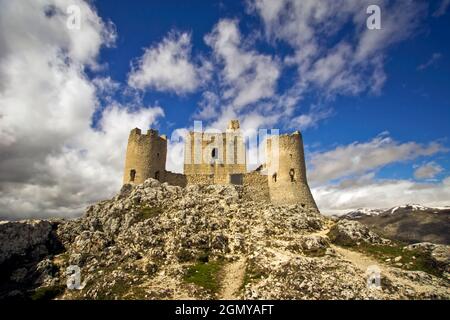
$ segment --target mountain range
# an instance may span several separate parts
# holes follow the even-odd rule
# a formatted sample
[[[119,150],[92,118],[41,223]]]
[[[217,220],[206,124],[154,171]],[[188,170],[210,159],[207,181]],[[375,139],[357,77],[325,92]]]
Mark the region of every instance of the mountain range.
[[[407,204],[386,209],[384,208],[378,209],[360,208],[349,212],[337,218],[342,219],[357,220],[386,237],[407,243],[424,242],[430,242],[444,244],[450,244],[450,207],[429,207],[416,204]]]

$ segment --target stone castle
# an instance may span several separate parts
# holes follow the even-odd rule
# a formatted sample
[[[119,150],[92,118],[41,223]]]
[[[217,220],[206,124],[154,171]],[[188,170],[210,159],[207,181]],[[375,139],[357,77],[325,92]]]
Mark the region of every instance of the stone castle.
[[[184,174],[174,173],[166,170],[167,144],[167,137],[152,129],[148,130],[147,134],[142,134],[140,129],[136,128],[130,132],[127,148],[123,184],[140,184],[150,177],[172,185],[184,187],[191,184],[229,184],[242,185],[246,195],[253,200],[269,200],[276,204],[299,204],[303,206],[318,210],[307,182],[302,134],[297,131],[291,134],[268,137],[266,143],[266,164],[259,167],[255,171],[247,172],[245,142],[240,130],[239,121],[231,120],[225,133],[189,132],[185,140],[184,165]]]

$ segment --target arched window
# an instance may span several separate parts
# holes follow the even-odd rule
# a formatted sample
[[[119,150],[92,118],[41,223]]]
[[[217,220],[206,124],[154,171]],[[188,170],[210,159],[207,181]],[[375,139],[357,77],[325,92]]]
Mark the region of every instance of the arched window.
[[[277,173],[274,173],[272,176],[272,180],[273,182],[277,182]]]
[[[295,171],[292,167],[289,172],[289,177],[290,175],[291,182],[295,182]]]
[[[218,157],[218,152],[217,148],[213,148],[211,154],[212,159],[217,159]]]
[[[132,169],[130,172],[130,182],[134,182],[135,180],[136,174],[136,170]]]

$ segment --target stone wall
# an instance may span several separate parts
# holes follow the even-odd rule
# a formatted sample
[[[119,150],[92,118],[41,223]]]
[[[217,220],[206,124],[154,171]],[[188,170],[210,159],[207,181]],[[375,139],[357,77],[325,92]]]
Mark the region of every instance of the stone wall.
[[[163,179],[160,181],[170,183],[168,184],[176,186],[185,187],[187,184],[187,178],[184,174],[174,173],[169,171],[165,171]]]
[[[238,124],[233,123],[227,131],[223,133],[190,132],[186,138],[185,145],[184,174],[189,175],[203,174],[208,175],[213,174],[219,176],[226,176],[230,174],[242,174],[246,173],[246,160],[244,140],[239,130]]]
[[[259,201],[269,201],[270,197],[268,185],[267,175],[263,175],[259,172],[254,171],[243,175],[244,196],[250,200]]]
[[[214,184],[214,177],[215,176],[211,175],[191,174],[190,175],[186,175],[187,184],[190,185],[190,184],[209,185]]]

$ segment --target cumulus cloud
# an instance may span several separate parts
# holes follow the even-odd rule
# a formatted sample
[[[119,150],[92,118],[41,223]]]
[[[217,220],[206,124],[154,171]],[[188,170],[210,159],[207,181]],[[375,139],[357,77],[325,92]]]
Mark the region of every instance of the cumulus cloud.
[[[224,19],[219,22],[211,33],[205,37],[207,44],[212,47],[215,55],[219,61],[223,66],[222,74],[225,87],[224,97],[232,99],[232,104],[238,109],[274,95],[277,81],[280,75],[280,68],[277,61],[270,56],[259,53],[254,50],[246,48],[243,44],[236,20],[230,20]]]
[[[348,145],[338,146],[331,150],[324,152],[317,152],[312,154],[309,161],[311,166],[309,178],[312,184],[319,184],[354,175],[361,175],[391,163],[415,159],[422,156],[430,156],[440,152],[448,151],[446,148],[437,142],[432,142],[428,144],[421,144],[414,142],[407,142],[401,143],[394,140],[385,134],[382,134],[367,142],[355,142]]]
[[[422,144],[415,142],[407,142],[399,143],[384,133],[367,142],[355,142],[348,145],[338,146],[331,150],[323,152],[315,152],[308,160],[309,173],[308,177],[316,201],[322,212],[326,214],[336,214],[345,213],[351,210],[362,207],[373,208],[385,208],[407,203],[418,203],[431,206],[442,206],[449,205],[450,185],[450,176],[440,182],[424,183],[403,179],[396,180],[380,179],[376,178],[376,171],[381,168],[394,163],[409,161],[423,157],[429,157],[441,152],[448,152],[447,148],[436,142]],[[442,172],[442,168],[434,162],[429,162],[417,168],[415,174],[417,179],[432,178],[438,173]]]
[[[291,127],[292,126],[300,130],[305,130],[312,127],[316,127],[320,121],[329,117],[330,117],[333,112],[331,108],[321,108],[316,106],[312,106],[309,112],[298,116],[292,119]]]
[[[429,206],[448,206],[450,197],[450,177],[448,177],[441,182],[433,183],[419,183],[408,180],[367,180],[362,183],[349,183],[342,185],[325,185],[313,188],[312,191],[316,201],[323,214],[343,214],[351,210],[362,207],[367,208],[387,208],[403,204],[412,203],[417,203]]]
[[[409,1],[395,2],[389,1],[331,0],[321,1],[307,0],[303,1],[287,0],[274,1],[266,0],[255,0],[250,2],[251,11],[258,13],[264,24],[267,38],[274,42],[282,41],[290,45],[295,50],[293,54],[285,58],[286,65],[297,65],[299,81],[316,86],[332,97],[337,94],[355,95],[366,91],[378,93],[386,79],[383,63],[383,59],[386,49],[390,46],[412,35],[418,26],[418,22],[423,15],[426,5],[417,1]],[[382,30],[370,30],[366,28],[366,7],[374,4],[380,5],[382,14]],[[336,34],[346,28],[348,36],[336,43]]]
[[[186,93],[195,91],[205,79],[201,77],[207,77],[208,66],[207,62],[203,67],[193,64],[191,54],[192,47],[191,40],[191,35],[187,33],[183,33],[171,32],[161,43],[146,49],[144,54],[137,62],[129,76],[128,82],[130,86],[140,89],[145,89],[149,88],[161,91],[172,91],[178,94]]]
[[[0,36],[0,217],[16,219],[26,217],[73,216],[81,213],[83,207],[87,204],[112,195],[120,188],[120,175],[129,128],[135,126],[147,127],[163,114],[161,107],[151,107],[139,109],[112,101],[105,107],[100,104],[98,94],[118,89],[116,84],[109,78],[90,79],[84,71],[89,68],[95,71],[99,66],[98,57],[100,47],[112,44],[116,37],[111,25],[102,21],[87,1],[46,0],[14,1],[0,0],[0,19],[2,23]],[[66,7],[77,4],[81,10],[81,30],[66,29]],[[99,120],[96,128],[92,127],[94,113]]]
[[[438,164],[434,162],[429,162],[416,168],[414,172],[414,177],[417,179],[431,179],[443,171],[443,168]]]

